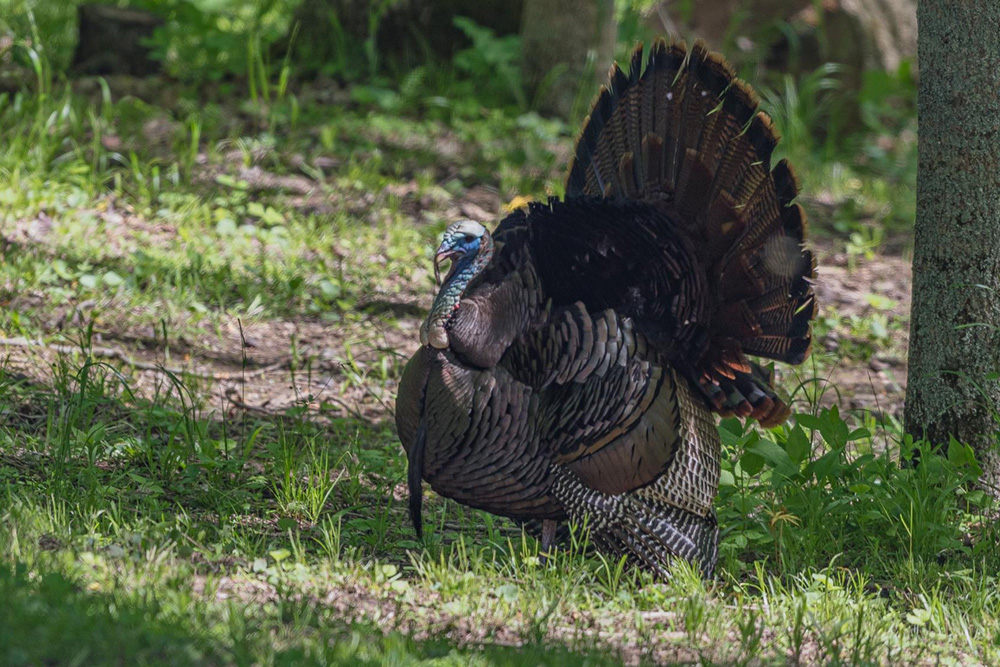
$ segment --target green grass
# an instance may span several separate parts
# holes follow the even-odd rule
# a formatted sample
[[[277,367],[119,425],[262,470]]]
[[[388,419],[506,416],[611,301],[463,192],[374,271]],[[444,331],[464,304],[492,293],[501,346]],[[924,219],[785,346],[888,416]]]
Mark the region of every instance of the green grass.
[[[517,659],[604,662],[619,656],[697,658],[713,663],[796,659],[854,663],[947,659],[993,661],[999,656],[1000,600],[996,587],[997,539],[985,498],[967,485],[975,468],[960,445],[916,468],[902,468],[887,454],[864,454],[872,439],[862,426],[852,432],[834,412],[797,416],[799,426],[760,434],[726,422],[726,474],[718,507],[724,531],[720,579],[708,585],[682,566],[670,583],[660,583],[590,551],[581,535],[543,566],[536,545],[507,522],[430,497],[426,544],[416,543],[406,517],[403,458],[390,428],[345,418],[322,424],[295,415],[268,420],[221,420],[212,411],[178,411],[178,397],[165,392],[151,402],[135,398],[107,366],[66,364],[53,370],[52,387],[3,375],[0,394],[5,426],[0,427],[0,583],[7,601],[0,651],[19,662],[92,661],[121,653],[136,661],[256,663],[407,660],[441,655],[460,660],[478,645],[496,646],[478,656],[489,664]]]
[[[507,521],[427,495],[425,542],[416,541],[406,516],[405,463],[390,418],[396,383],[433,288],[427,267],[436,237],[448,222],[485,210],[488,216],[516,197],[559,195],[573,129],[514,104],[488,109],[473,96],[491,61],[509,62],[511,53],[488,39],[455,70],[422,69],[397,79],[374,79],[345,90],[284,86],[281,63],[271,72],[257,50],[245,74],[210,87],[114,80],[61,81],[47,63],[67,60],[62,14],[39,14],[32,34],[21,2],[0,3],[12,18],[0,26],[23,36],[15,47],[29,87],[0,99],[0,345],[0,652],[11,664],[312,664],[353,663],[598,664],[641,661],[719,664],[999,662],[1000,644],[996,507],[974,486],[977,468],[967,448],[952,442],[917,468],[906,465],[914,446],[891,419],[836,411],[834,391],[822,382],[831,370],[897,352],[905,324],[884,295],[866,294],[867,310],[822,313],[816,334],[840,341],[784,384],[796,399],[796,424],[764,432],[724,421],[724,474],[717,507],[723,535],[718,579],[706,584],[681,564],[670,582],[657,582],[589,549],[582,531],[542,565],[536,543]],[[860,99],[864,128],[836,143],[816,138],[835,104],[823,70],[764,98],[787,132],[782,151],[798,166],[817,236],[854,271],[913,223],[912,82],[906,72],[868,84]]]
[[[330,608],[296,600],[265,602],[250,616],[239,602],[208,602],[177,587],[178,577],[198,577],[194,572],[176,571],[169,575],[149,574],[135,590],[120,586],[105,594],[95,582],[84,587],[81,580],[56,571],[30,577],[27,567],[11,568],[0,567],[0,589],[6,604],[1,614],[0,649],[4,650],[5,664],[161,664],[184,665],[225,664],[405,664],[426,660],[445,665],[486,664],[509,665],[530,664],[616,664],[610,654],[593,648],[587,654],[529,643],[517,649],[493,644],[481,648],[457,645],[445,639],[416,640],[399,631],[384,631],[368,621],[345,619]],[[217,582],[205,579],[206,591],[216,590]],[[297,619],[293,627],[282,632],[275,629],[289,626],[288,617]],[[197,619],[199,625],[192,628],[191,619]]]
[[[9,140],[0,162],[0,201],[11,250],[0,274],[9,291],[20,295],[41,289],[57,301],[104,299],[123,310],[153,313],[173,327],[208,318],[258,311],[269,316],[335,314],[376,293],[397,291],[421,267],[412,261],[414,250],[427,248],[447,220],[440,209],[466,190],[462,179],[478,183],[494,163],[501,162],[501,181],[495,184],[508,198],[523,190],[539,192],[544,175],[520,167],[530,162],[550,165],[555,161],[544,146],[562,135],[549,124],[491,114],[475,125],[460,121],[450,128],[439,122],[401,119],[354,109],[320,119],[301,131],[289,130],[281,137],[281,151],[271,135],[244,136],[245,127],[216,129],[212,138],[196,117],[185,124],[162,119],[162,112],[128,98],[115,103],[107,90],[98,115],[87,99],[66,90],[56,96],[0,96],[0,121]],[[281,184],[249,182],[240,175],[263,173],[264,180],[291,173],[293,194]],[[435,204],[414,221],[410,211],[402,211],[400,197]],[[140,146],[158,121],[166,132],[159,144]],[[23,323],[34,315],[32,308],[13,304]],[[469,149],[473,138],[489,146],[480,156]],[[336,163],[329,175],[313,164]],[[18,230],[17,224],[39,219],[34,227]],[[202,142],[189,150],[184,147],[200,136]],[[440,147],[462,149],[443,155]],[[360,255],[365,261],[343,261]]]

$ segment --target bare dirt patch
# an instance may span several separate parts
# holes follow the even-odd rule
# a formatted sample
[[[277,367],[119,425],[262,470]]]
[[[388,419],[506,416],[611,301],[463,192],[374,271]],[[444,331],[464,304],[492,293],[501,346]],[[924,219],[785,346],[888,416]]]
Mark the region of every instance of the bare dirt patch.
[[[297,405],[312,412],[381,421],[392,417],[394,381],[400,367],[416,348],[418,326],[430,302],[432,289],[410,288],[388,299],[376,298],[359,306],[367,315],[357,320],[332,323],[311,319],[269,319],[231,320],[211,329],[197,330],[165,343],[151,326],[129,326],[127,313],[117,313],[109,303],[93,329],[98,333],[87,349],[67,334],[60,340],[59,331],[74,324],[83,324],[93,303],[73,304],[51,322],[52,338],[35,342],[0,341],[8,368],[44,382],[56,357],[90,349],[94,356],[112,364],[134,382],[133,392],[149,395],[161,387],[168,372],[185,379],[207,407],[277,414]],[[816,246],[819,264],[816,289],[820,310],[814,347],[817,360],[797,369],[779,370],[787,377],[807,381],[815,372],[822,390],[822,405],[840,404],[842,410],[870,410],[900,418],[906,381],[906,359],[910,297],[910,264],[903,256],[886,254],[854,262],[828,242]],[[885,336],[873,340],[869,324],[873,318],[883,323]],[[368,374],[388,370],[389,378],[376,383],[368,382]],[[31,239],[32,222],[18,231]]]
[[[848,256],[824,242],[816,247],[819,261],[817,282],[815,288],[820,309],[818,317],[837,321],[832,327],[825,323],[817,327],[820,332],[813,346],[828,367],[818,375],[826,381],[822,403],[826,405],[839,404],[842,410],[869,410],[900,418],[907,377],[906,360],[908,344],[911,280],[911,265],[907,257],[891,254],[879,254],[870,259],[858,259],[853,265]],[[885,336],[878,336],[878,327],[884,327]]]

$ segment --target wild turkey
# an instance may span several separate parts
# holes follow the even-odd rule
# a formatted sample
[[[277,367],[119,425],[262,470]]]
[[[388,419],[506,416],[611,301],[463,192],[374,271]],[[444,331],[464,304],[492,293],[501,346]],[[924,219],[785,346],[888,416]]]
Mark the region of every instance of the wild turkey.
[[[421,331],[421,346],[407,364],[399,388],[395,420],[409,463],[410,514],[420,534],[421,479],[450,499],[541,528],[543,551],[549,550],[558,521],[585,521],[596,545],[665,576],[670,558],[682,556],[711,576],[716,559],[718,531],[712,507],[719,478],[719,437],[711,412],[757,418],[764,426],[782,422],[790,412],[773,390],[771,376],[744,354],[797,364],[809,354],[814,307],[812,254],[803,248],[806,225],[793,172],[783,160],[770,169],[770,157],[778,138],[767,115],[756,111],[757,97],[718,54],[658,41],[643,66],[643,48],[635,50],[628,75],[615,65],[583,128],[569,172],[564,201],[553,200],[507,216],[492,235],[480,224],[464,220],[449,227],[435,257],[436,269],[446,259],[452,262]]]

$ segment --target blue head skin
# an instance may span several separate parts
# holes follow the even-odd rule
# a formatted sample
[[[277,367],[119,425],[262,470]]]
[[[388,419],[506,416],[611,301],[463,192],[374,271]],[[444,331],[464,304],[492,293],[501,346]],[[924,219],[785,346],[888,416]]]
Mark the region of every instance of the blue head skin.
[[[439,349],[448,348],[446,327],[459,308],[462,296],[470,282],[489,262],[493,255],[494,247],[490,233],[480,224],[469,219],[450,224],[435,255],[435,278],[440,282],[440,266],[446,260],[451,260],[451,266],[443,281],[427,319],[421,328],[421,343]]]

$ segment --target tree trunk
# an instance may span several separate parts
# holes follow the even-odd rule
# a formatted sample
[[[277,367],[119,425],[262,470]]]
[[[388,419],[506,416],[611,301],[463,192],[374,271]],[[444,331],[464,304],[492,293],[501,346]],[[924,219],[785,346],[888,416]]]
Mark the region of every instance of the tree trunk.
[[[501,36],[518,33],[523,0],[303,0],[296,10],[291,23],[296,31],[294,44],[287,38],[276,45],[274,53],[279,58],[292,48],[292,60],[300,75],[311,75],[327,67],[341,75],[352,69],[362,72],[371,64],[365,53],[365,41],[373,37],[378,62],[406,69],[425,63],[431,57],[451,58],[458,51],[469,46],[471,42],[454,23],[454,17],[465,17]]]
[[[605,83],[607,70],[613,58],[617,32],[613,0],[525,0],[521,27],[523,70],[526,86],[536,96],[540,110],[568,118],[573,111],[582,85],[586,88],[586,102],[596,93],[595,82]]]
[[[920,74],[918,98],[920,128],[909,374],[905,413],[906,431],[936,444],[948,442],[949,434],[975,448],[985,472],[984,483],[995,490],[1000,484],[1000,456],[998,450],[1000,383],[988,377],[1000,370],[1000,29],[1000,4],[989,0],[920,0],[918,9]]]

